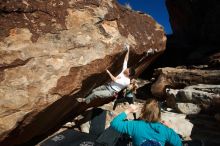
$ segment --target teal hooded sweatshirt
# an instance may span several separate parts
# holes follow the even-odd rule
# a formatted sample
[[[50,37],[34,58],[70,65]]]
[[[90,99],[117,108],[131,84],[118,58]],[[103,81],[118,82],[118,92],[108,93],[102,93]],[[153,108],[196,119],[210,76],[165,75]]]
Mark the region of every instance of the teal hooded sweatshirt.
[[[124,133],[129,135],[132,137],[133,145],[136,146],[140,146],[144,141],[149,140],[153,140],[158,142],[162,145],[160,146],[165,146],[166,143],[172,146],[182,146],[182,143],[180,138],[173,130],[162,124],[158,122],[152,123],[141,120],[133,120],[127,121],[125,120],[127,116],[125,113],[126,112],[123,112],[117,116],[112,120],[111,125],[112,128],[121,133]]]

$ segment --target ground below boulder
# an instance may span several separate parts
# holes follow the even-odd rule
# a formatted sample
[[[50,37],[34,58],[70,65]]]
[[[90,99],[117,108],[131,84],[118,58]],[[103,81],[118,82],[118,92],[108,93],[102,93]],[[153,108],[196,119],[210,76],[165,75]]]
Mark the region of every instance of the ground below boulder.
[[[197,140],[202,141],[202,143],[206,146],[219,145],[220,141],[218,137],[220,136],[220,132],[218,131],[220,128],[218,121],[214,119],[214,117],[208,115],[200,114],[188,116],[185,114],[178,113],[177,111],[166,108],[166,106],[162,106],[162,119],[167,125],[173,129],[181,136],[184,141],[192,141],[192,138],[195,142]],[[67,123],[60,129],[55,133],[51,135],[46,139],[38,144],[36,145],[40,146],[44,144],[49,139],[53,139],[55,138],[64,131],[69,130],[74,130],[87,133],[90,133],[91,127],[91,122],[95,117],[93,114],[93,110],[91,109],[89,110],[88,110],[83,114],[70,121]],[[128,108],[129,104],[127,103],[122,103],[117,106],[116,110],[112,110],[114,102],[110,102],[110,103],[104,105],[97,108],[99,108],[107,111],[105,119],[103,121],[99,121],[97,122],[101,125],[103,124],[100,124],[106,120],[105,124],[105,128],[108,128],[112,119],[120,113],[124,111],[124,109]],[[139,100],[133,103],[141,108],[143,104],[144,101],[140,100]],[[129,119],[134,119],[133,115],[129,113],[128,118]],[[137,118],[139,117],[140,111],[137,113]],[[216,128],[216,131],[212,130]],[[108,136],[111,137],[111,135]],[[68,144],[71,145],[71,143]]]

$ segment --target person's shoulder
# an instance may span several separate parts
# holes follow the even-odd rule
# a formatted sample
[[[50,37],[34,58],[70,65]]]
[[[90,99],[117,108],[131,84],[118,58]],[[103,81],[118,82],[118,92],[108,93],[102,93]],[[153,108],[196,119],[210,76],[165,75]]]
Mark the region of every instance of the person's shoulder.
[[[142,125],[142,124],[146,124],[146,122],[142,120],[136,119],[135,120],[131,120],[133,124]]]
[[[150,123],[150,127],[151,127],[157,131],[161,133],[167,133],[168,132],[170,128],[169,128],[163,124],[159,122],[155,122],[157,123]]]
[[[167,126],[159,122],[157,124],[160,129],[165,130],[169,130],[171,129]]]

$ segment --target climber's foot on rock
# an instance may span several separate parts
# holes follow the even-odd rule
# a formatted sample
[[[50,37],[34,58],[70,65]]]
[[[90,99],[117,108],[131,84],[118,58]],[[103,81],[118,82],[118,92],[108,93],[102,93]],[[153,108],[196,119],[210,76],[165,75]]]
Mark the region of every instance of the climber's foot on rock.
[[[76,99],[79,103],[86,102],[85,99],[86,98],[78,98]]]

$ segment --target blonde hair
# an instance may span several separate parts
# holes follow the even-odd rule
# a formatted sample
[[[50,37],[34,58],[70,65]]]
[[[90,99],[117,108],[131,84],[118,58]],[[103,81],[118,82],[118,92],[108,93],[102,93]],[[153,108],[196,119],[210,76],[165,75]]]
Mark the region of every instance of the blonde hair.
[[[141,111],[140,119],[143,120],[147,121],[148,122],[159,122],[161,118],[161,113],[158,101],[155,101],[157,100],[150,98],[152,99],[148,99],[144,105]]]
[[[132,79],[129,86],[129,89],[135,93],[136,93],[136,91],[138,87],[137,80],[133,79]]]

